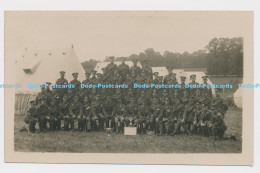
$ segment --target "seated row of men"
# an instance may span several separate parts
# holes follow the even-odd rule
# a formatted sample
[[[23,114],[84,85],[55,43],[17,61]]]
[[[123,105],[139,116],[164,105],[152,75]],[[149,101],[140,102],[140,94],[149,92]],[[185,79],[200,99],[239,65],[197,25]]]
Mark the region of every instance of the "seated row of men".
[[[112,89],[103,89],[97,93],[97,88],[82,94],[81,90],[69,89],[67,93],[61,98],[47,87],[45,90],[44,87],[35,100],[31,102],[31,106],[28,110],[25,122],[29,124],[29,130],[34,133],[36,124],[38,121],[40,132],[46,131],[48,126],[50,131],[61,130],[62,122],[64,122],[63,126],[65,131],[70,130],[74,131],[77,125],[77,130],[82,131],[104,131],[108,128],[112,128],[117,133],[123,132],[125,127],[137,127],[138,134],[144,134],[151,130],[158,135],[164,135],[191,134],[198,133],[205,136],[211,136],[215,139],[223,137],[224,133],[227,128],[224,122],[224,116],[227,110],[227,106],[221,97],[217,88],[214,96],[210,95],[208,91],[203,89],[197,89],[194,94],[192,90],[188,89],[170,89],[166,90],[156,89],[116,89],[113,95],[110,94]]]

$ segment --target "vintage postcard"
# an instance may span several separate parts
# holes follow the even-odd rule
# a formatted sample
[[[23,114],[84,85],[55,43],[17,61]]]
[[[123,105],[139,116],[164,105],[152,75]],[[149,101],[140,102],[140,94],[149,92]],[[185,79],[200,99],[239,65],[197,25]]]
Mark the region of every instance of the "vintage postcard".
[[[5,11],[5,82],[1,87],[5,88],[5,162],[66,163],[102,163],[125,164],[185,164],[208,165],[253,165],[253,89],[249,86],[254,85],[253,66],[253,11],[247,11]]]

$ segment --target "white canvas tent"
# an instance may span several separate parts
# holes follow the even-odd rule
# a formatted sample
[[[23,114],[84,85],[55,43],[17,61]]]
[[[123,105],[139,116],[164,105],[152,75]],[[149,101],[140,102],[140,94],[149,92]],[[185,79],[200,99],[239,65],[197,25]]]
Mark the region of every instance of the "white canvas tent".
[[[97,73],[99,73],[103,74],[102,68],[104,68],[111,62],[98,62],[96,65],[95,69],[93,69],[97,71]],[[131,61],[125,61],[125,65],[126,63],[129,67],[130,69],[133,65],[133,62]],[[118,66],[123,62],[119,61],[115,61],[114,64],[116,64]],[[138,65],[141,69],[141,65],[139,61],[137,64],[137,67]]]
[[[242,96],[243,98],[243,90],[244,89],[240,88],[234,93],[233,98],[234,96],[234,102],[238,108],[242,108],[243,101]]]
[[[38,84],[40,85],[50,81],[53,85],[60,76],[59,72],[63,70],[66,72],[65,78],[70,82],[73,78],[72,77],[72,73],[76,72],[80,73],[78,78],[81,82],[85,77],[85,72],[82,66],[78,60],[75,52],[73,48],[64,50],[44,51],[29,51],[27,50],[23,57],[19,59],[16,63],[17,70],[16,75],[16,83],[22,85],[22,88],[16,89],[16,101],[15,106],[17,114],[22,113],[27,109],[29,101],[35,98],[36,94],[40,91],[40,88],[27,88],[28,84],[32,84],[34,85]]]

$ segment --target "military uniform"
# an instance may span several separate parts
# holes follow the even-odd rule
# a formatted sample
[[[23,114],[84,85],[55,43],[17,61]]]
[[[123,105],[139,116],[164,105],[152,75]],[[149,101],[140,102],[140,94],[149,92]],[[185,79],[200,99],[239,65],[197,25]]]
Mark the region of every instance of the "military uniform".
[[[168,80],[169,82],[174,74],[172,71],[174,69],[172,67],[168,67],[167,70],[168,70],[168,74],[164,77],[163,82],[165,84],[169,83],[168,82]]]
[[[158,72],[154,72],[153,75],[154,75],[153,84],[158,85],[159,85],[160,82],[158,74],[159,76],[159,73]]]
[[[104,124],[104,129],[108,128],[112,128],[112,126],[114,122],[116,107],[115,103],[112,101],[111,96],[107,96],[107,99],[102,105],[103,116],[101,116],[101,121],[103,126]]]
[[[161,113],[159,117],[157,118],[156,123],[160,124],[159,125],[159,127],[160,135],[163,136],[165,130],[166,135],[169,135],[171,129],[173,124],[172,125],[173,121],[172,122],[173,118],[173,114],[171,106],[169,103],[169,98],[165,98],[165,103],[162,107]]]
[[[194,104],[194,98],[191,97],[189,100],[189,102],[185,107],[183,115],[183,117],[185,125],[183,126],[186,131],[186,133],[190,134],[191,133],[194,131],[196,124],[197,126],[196,118],[195,113],[196,115],[196,110]]]
[[[86,85],[90,85],[91,83],[90,75],[92,75],[88,72],[85,73],[86,79],[82,81],[82,84]],[[83,88],[84,94],[84,96],[82,97],[84,97],[90,94],[91,93],[91,89],[89,88]]]
[[[138,111],[138,107],[135,102],[135,98],[131,97],[133,98],[130,98],[131,102],[130,100],[130,105],[129,103],[126,107],[127,112],[127,116],[125,120],[126,127],[127,126],[137,126],[137,123],[139,122],[135,121],[137,118]]]
[[[199,111],[197,115],[198,121],[198,126],[197,124],[200,133],[204,136],[207,136],[211,134],[211,133],[208,127],[211,123],[212,118],[213,114],[208,110],[208,106],[206,104],[202,103],[202,107]]]
[[[92,129],[92,117],[91,102],[89,100],[88,96],[85,96],[84,101],[82,105],[83,113],[83,119],[85,119],[83,126],[84,126],[84,130],[89,131],[93,130]]]
[[[196,79],[196,75],[194,74],[193,73],[190,77],[191,81],[192,80],[189,84],[189,86],[194,85],[198,85],[200,84],[195,81]],[[188,89],[189,91],[190,97],[196,97],[196,94],[197,88],[193,88],[189,87]]]
[[[186,89],[183,93],[183,97],[181,97],[181,101],[183,105],[187,105],[189,101],[189,94],[187,90]]]
[[[60,110],[58,106],[56,104],[56,100],[53,98],[51,101],[51,105],[49,107],[49,112],[48,112],[50,117],[49,121],[50,125],[50,129],[51,131],[56,130],[60,130],[61,128],[61,120],[63,116],[63,115]]]
[[[31,133],[35,133],[35,127],[38,117],[36,105],[36,102],[34,101],[30,101],[31,106],[27,111],[27,112],[26,116],[24,120],[28,125],[29,123],[29,130]]]
[[[184,119],[183,115],[185,107],[185,105],[180,102],[182,101],[178,98],[175,98],[173,101],[173,106],[172,104],[174,119],[174,123],[176,123],[176,125],[172,134],[170,135],[175,135],[180,133],[180,128],[185,125],[184,123]]]
[[[154,98],[150,107],[150,116],[148,128],[149,131],[155,131],[156,134],[158,134],[159,130],[159,125],[158,123],[156,127],[156,119],[160,116],[161,112],[161,106],[158,99],[156,98]]]
[[[218,138],[222,139],[227,128],[227,126],[225,124],[223,116],[219,113],[212,111],[214,112],[211,120],[212,124],[212,135],[214,138],[214,140],[217,140]]]
[[[39,124],[40,132],[43,132],[47,130],[47,124],[48,114],[49,108],[47,104],[46,99],[40,99],[39,102],[39,104],[37,108],[38,120]]]
[[[37,106],[39,104],[39,100],[43,99],[47,99],[47,95],[45,91],[45,87],[43,86],[46,84],[43,84],[41,90],[42,91],[38,93],[36,97],[36,101],[35,99],[36,103]]]
[[[92,72],[92,76],[90,80],[90,82],[93,86],[94,85],[98,84],[96,76],[96,72],[98,71],[94,70]]]
[[[138,127],[137,129],[139,133],[145,134],[147,129],[147,128],[150,124],[149,125],[150,119],[149,114],[150,110],[149,106],[146,105],[146,99],[143,99],[141,104],[138,108],[137,126]]]
[[[143,100],[146,100],[147,99],[145,90],[143,90],[142,92],[141,90],[141,95],[139,97],[137,101],[138,105],[141,105]]]
[[[126,111],[126,107],[123,103],[122,99],[120,98],[118,98],[117,101],[116,109],[115,114],[115,130],[117,133],[122,132],[123,132],[124,128],[125,120],[127,112]]]
[[[67,113],[69,113],[65,120],[65,129],[68,130],[70,125],[72,132],[74,129],[74,123],[75,119],[76,119],[80,120],[78,124],[79,131],[80,130],[82,130],[82,123],[81,119],[82,113],[82,104],[77,100],[79,99],[78,96],[75,96],[73,102],[71,103],[69,107],[69,112]]]
[[[148,64],[148,60],[146,60],[143,62],[144,66],[143,64],[142,69],[145,73],[146,77],[152,80],[153,78],[153,74],[152,69]]]
[[[64,78],[65,73],[64,71],[60,71],[61,76],[60,78],[56,80],[56,84],[59,85],[68,85],[68,82],[66,78]],[[60,99],[59,101],[61,102],[63,97],[67,94],[68,90],[68,88],[57,88],[57,95],[58,95]]]
[[[92,112],[92,122],[93,130],[97,130],[96,131],[100,130],[102,126],[100,125],[101,119],[102,115],[103,117],[103,112],[102,105],[100,100],[100,96],[98,95],[96,95],[96,97],[94,101],[92,103],[92,107],[91,105],[92,109],[91,108]]]
[[[81,86],[81,82],[77,79],[78,75],[78,73],[72,73],[73,78],[75,78],[69,83],[72,85],[74,85],[74,88],[72,89],[74,94],[75,94],[80,90]]]
[[[117,65],[115,64],[114,63],[114,57],[110,57],[111,63],[108,64],[106,68],[108,73],[108,75],[113,76],[114,76],[114,71],[118,70],[117,69]]]
[[[212,97],[212,89],[210,88],[205,87],[208,85],[207,81],[208,77],[206,76],[202,76],[203,82],[202,86],[204,86],[202,90],[203,94],[204,92],[206,96],[210,98]]]
[[[224,117],[226,112],[228,109],[228,107],[223,98],[220,97],[220,95],[216,95],[213,99],[212,97],[212,107],[213,105],[215,109],[214,110],[215,112],[222,113],[220,114]]]
[[[127,73],[128,75],[130,70],[128,65],[124,63],[126,61],[122,61],[122,65],[121,63],[118,67],[118,71],[122,79],[123,84],[126,80]]]
[[[141,75],[141,68],[138,66],[137,65],[138,60],[136,59],[134,59],[133,61],[132,59],[133,65],[130,69],[131,74],[134,74],[134,78],[135,78],[139,75]]]
[[[183,97],[184,96],[184,92],[186,89],[185,85],[186,87],[186,81],[185,83],[186,79],[186,76],[183,75],[179,78],[181,78],[181,85],[180,83],[181,86],[180,91],[179,95],[180,93],[180,97]]]

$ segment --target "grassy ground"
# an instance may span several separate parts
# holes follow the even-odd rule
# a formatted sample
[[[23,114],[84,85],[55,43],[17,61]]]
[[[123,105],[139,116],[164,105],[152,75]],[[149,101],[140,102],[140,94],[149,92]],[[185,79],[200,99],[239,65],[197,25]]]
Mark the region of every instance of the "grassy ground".
[[[76,132],[78,131],[70,132],[65,132],[63,131],[57,132],[37,133],[33,134],[25,132],[18,132],[25,125],[21,116],[15,116],[14,146],[16,151],[31,152],[64,152],[87,153],[164,153],[239,153],[242,149],[242,141],[241,137],[242,129],[242,111],[234,108],[228,111],[225,118],[225,121],[228,127],[225,135],[226,137],[232,134],[236,134],[237,141],[227,139],[220,141],[213,141],[206,137],[196,135],[190,136],[185,136],[163,137],[143,135],[131,136],[125,136],[122,134],[113,134],[109,136],[104,132]]]

